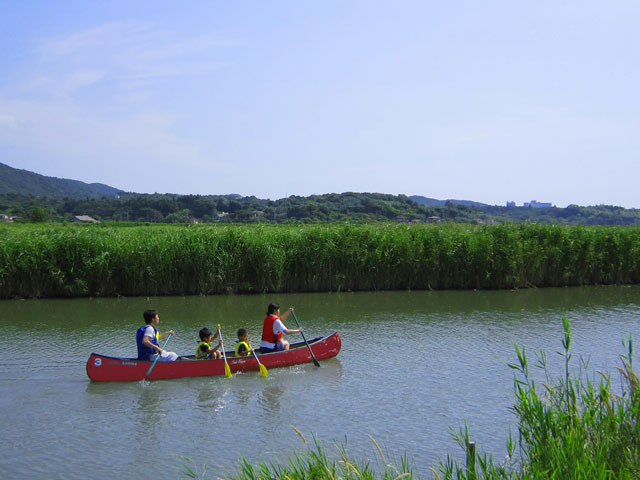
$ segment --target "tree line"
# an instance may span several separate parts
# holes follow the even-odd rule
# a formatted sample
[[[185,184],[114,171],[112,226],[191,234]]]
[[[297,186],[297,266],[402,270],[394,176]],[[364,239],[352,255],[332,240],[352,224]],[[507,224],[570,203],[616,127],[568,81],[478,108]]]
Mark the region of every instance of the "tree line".
[[[220,195],[137,194],[129,193],[99,198],[56,198],[14,194],[0,194],[0,214],[17,217],[17,221],[41,222],[46,221],[73,221],[76,215],[88,215],[100,221],[166,223],[212,222],[247,223],[320,223],[343,222],[415,222],[498,223],[522,222],[597,225],[640,225],[640,210],[606,205],[583,207],[572,205],[566,208],[536,208],[466,205],[449,202],[443,205],[423,205],[404,195],[347,192],[307,196],[290,196],[279,200],[259,199],[254,196]]]

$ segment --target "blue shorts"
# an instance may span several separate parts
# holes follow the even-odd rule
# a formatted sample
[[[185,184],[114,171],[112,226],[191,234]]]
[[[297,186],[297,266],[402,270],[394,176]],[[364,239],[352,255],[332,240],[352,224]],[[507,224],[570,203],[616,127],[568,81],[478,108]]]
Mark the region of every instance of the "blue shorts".
[[[260,347],[260,352],[263,353],[271,353],[284,350],[284,345],[282,342],[278,342],[275,346],[275,349],[272,349],[264,347]]]

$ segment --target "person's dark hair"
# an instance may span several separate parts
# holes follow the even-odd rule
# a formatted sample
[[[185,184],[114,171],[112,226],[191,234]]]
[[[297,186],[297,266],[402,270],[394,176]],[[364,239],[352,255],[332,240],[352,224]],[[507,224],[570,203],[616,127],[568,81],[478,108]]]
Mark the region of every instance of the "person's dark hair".
[[[239,338],[243,336],[249,332],[244,328],[240,328],[237,333],[238,338]]]
[[[272,304],[269,304],[267,312],[268,315],[273,314],[280,308],[279,304],[275,303],[270,303]]]
[[[156,309],[148,309],[143,312],[143,317],[146,324],[149,324],[155,317],[158,313]]]
[[[209,328],[205,327],[199,331],[199,336],[201,340],[203,340],[208,337],[212,335],[213,335],[213,333]]]

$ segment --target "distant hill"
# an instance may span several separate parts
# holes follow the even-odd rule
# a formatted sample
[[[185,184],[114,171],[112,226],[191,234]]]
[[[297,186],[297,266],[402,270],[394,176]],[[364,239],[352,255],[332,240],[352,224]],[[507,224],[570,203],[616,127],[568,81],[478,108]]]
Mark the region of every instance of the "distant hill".
[[[457,205],[471,206],[483,208],[489,206],[483,203],[465,200],[457,200],[453,199],[445,200],[439,200],[415,195],[413,196],[409,196],[409,198],[417,203],[429,206],[443,206],[449,203]]]
[[[0,194],[8,194],[31,195],[39,197],[64,198],[88,198],[111,197],[124,192],[116,188],[100,183],[94,183],[88,184],[80,181],[46,176],[24,170],[11,167],[0,162]]]

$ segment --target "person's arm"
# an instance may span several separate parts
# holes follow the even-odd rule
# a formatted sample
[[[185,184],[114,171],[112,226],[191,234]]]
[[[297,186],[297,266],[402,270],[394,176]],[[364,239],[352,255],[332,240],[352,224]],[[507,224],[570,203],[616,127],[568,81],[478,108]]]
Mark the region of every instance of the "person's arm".
[[[215,352],[221,347],[221,343],[219,342],[215,348],[210,348],[209,353]]]
[[[159,339],[162,339],[166,337],[171,334],[174,334],[174,330],[169,330],[169,331],[162,333],[158,335]]]
[[[287,334],[291,334],[298,333],[302,332],[302,328],[294,329],[288,329],[284,324],[281,319],[278,319],[274,324],[274,334],[281,332]]]
[[[287,318],[290,314],[290,313],[294,311],[294,308],[292,307],[290,307],[285,313],[281,315],[280,319],[283,320]]]
[[[142,340],[142,343],[145,347],[150,348],[156,351],[156,353],[161,354],[163,350],[162,349],[162,348],[157,345],[153,344],[148,336],[144,336]]]

